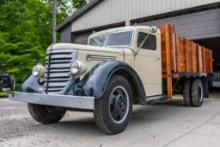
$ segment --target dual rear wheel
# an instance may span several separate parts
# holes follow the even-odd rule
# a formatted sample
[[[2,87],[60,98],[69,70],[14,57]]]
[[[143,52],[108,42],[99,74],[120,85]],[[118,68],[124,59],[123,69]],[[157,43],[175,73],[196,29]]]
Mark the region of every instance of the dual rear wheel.
[[[201,79],[192,79],[194,80],[189,79],[185,81],[183,87],[183,96],[184,104],[187,106],[200,107],[202,105],[204,98],[204,91]]]

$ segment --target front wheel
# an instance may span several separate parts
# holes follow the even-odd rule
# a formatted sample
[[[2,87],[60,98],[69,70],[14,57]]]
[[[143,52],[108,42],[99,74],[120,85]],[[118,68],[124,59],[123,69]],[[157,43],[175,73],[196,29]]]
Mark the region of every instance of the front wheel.
[[[32,118],[36,120],[38,122],[43,124],[47,124],[56,123],[62,119],[65,114],[66,110],[63,109],[50,106],[46,106],[33,104],[28,104],[28,108],[30,115],[31,113]]]
[[[106,89],[106,91],[103,97],[103,98],[96,99],[95,104],[94,116],[96,124],[106,133],[109,134],[117,134],[121,132],[126,129],[131,114],[132,108],[132,101],[133,97],[132,94],[132,90],[129,83],[128,82],[125,78],[119,75],[114,75],[116,76],[112,77]]]

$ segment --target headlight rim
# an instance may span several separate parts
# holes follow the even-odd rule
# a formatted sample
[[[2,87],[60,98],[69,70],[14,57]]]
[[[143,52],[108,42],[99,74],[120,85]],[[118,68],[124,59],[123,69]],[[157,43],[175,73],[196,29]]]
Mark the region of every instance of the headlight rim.
[[[78,60],[77,60],[75,61],[71,64],[71,66],[70,71],[73,76],[77,77],[83,75],[87,70],[86,65],[82,62]],[[77,66],[75,67],[79,70],[77,72],[73,72],[72,70],[74,64]]]
[[[75,75],[79,74],[81,70],[81,66],[79,62],[77,61],[76,61],[72,63],[71,66],[70,70],[73,75]],[[77,70],[78,71],[73,71],[73,68]],[[74,68],[74,66],[75,66],[75,67]]]
[[[41,64],[39,63],[35,65],[32,69],[32,75],[35,77],[39,78],[43,78],[45,74],[45,67]]]

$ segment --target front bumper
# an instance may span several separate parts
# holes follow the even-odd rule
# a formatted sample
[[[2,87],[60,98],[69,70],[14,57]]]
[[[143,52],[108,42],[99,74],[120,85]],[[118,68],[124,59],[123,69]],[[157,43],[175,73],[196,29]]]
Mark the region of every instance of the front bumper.
[[[94,105],[95,99],[94,97],[82,96],[61,95],[51,94],[34,93],[16,92],[10,92],[9,97],[10,100],[15,101],[28,103],[35,104],[51,106],[62,107],[79,109],[94,110]]]

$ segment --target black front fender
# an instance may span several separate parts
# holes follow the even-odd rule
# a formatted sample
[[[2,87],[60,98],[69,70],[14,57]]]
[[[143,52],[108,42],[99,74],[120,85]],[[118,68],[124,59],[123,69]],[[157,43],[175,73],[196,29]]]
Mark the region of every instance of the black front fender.
[[[35,93],[42,93],[43,91],[43,85],[39,84],[38,79],[32,75],[29,77],[28,77],[22,85],[21,90],[22,92]]]
[[[129,66],[129,65],[122,62],[113,60],[108,60],[110,61],[103,62],[98,64],[94,67],[85,75],[83,79],[79,80],[75,80],[71,79],[68,83],[64,89],[64,90],[57,94],[69,95],[86,96],[91,96],[97,98],[102,98],[106,90],[108,84],[111,79],[115,74],[119,74],[123,76],[127,79],[131,86],[133,91],[134,97],[134,102],[137,103],[146,104],[146,99],[145,101],[146,96],[145,92],[144,87],[138,75],[133,68]],[[22,92],[35,93],[42,93],[43,91],[43,84],[40,84],[37,78],[33,76],[31,76],[22,84],[22,88],[21,90]]]
[[[99,98],[103,97],[104,94],[106,90],[108,84],[112,76],[116,74],[120,74],[124,76],[125,76],[132,87],[134,95],[134,96],[138,98],[139,103],[144,104],[146,103],[146,99],[145,101],[146,96],[145,92],[144,87],[138,75],[134,70],[134,69],[127,64],[126,64],[122,62],[113,60],[109,60],[109,61],[104,62],[97,65],[88,73],[87,73],[82,81],[81,81],[84,93],[84,95],[91,96],[95,96],[93,97]]]

